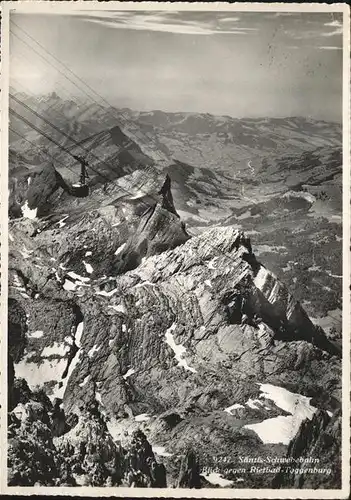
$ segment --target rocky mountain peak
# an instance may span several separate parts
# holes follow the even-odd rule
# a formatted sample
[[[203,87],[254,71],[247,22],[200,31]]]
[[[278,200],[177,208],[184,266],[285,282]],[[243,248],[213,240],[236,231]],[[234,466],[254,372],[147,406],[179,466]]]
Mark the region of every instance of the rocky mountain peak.
[[[10,181],[10,205],[9,209],[10,215],[14,218],[25,216],[31,218],[45,214],[47,212],[49,199],[60,188],[70,194],[72,190],[69,184],[67,184],[61,175],[56,169],[53,164],[48,162],[42,167],[38,167],[28,172],[21,178]]]
[[[126,242],[122,252],[118,256],[114,265],[113,270],[116,274],[120,274],[137,267],[141,262],[143,258],[158,254],[181,245],[190,238],[185,228],[185,224],[181,221],[176,211],[173,200],[171,189],[171,180],[168,174],[161,188],[158,193],[158,197],[152,205],[147,208],[140,218],[133,233]]]
[[[68,192],[70,191],[69,187],[52,163],[47,163],[39,172],[30,179],[27,194],[28,205],[31,210],[36,208],[40,210],[45,204],[53,193],[60,187]]]
[[[340,237],[332,223],[325,228],[319,220],[321,238],[315,236],[311,210],[315,199],[295,192],[280,196],[287,177],[295,187],[294,160],[266,165],[274,181],[279,178],[278,194],[271,199],[272,186],[253,186],[247,193],[232,176],[232,165],[223,171],[203,162],[206,152],[198,166],[179,161],[166,168],[157,165],[152,179],[143,168],[154,162],[121,129],[101,123],[102,132],[91,129],[85,146],[102,158],[115,162],[113,181],[105,190],[100,181],[92,185],[89,197],[81,200],[70,196],[70,186],[53,165],[26,169],[14,189],[18,195],[9,226],[10,267],[9,272],[9,464],[11,485],[175,486],[197,488],[212,485],[230,487],[286,487],[285,482],[274,474],[232,473],[228,470],[243,470],[239,457],[294,458],[298,455],[326,456],[326,463],[336,457],[340,447],[341,349],[339,338],[328,327],[328,317],[316,318],[312,307],[330,293],[321,275],[325,269],[338,280],[338,271],[318,257],[336,249],[333,244]],[[260,120],[242,121],[204,116],[156,115],[144,120],[167,120],[170,134],[180,140],[186,128],[198,131],[201,120],[204,134],[217,134],[221,143],[242,140],[247,157],[248,133],[261,139],[265,123]],[[286,484],[319,486],[321,478],[293,472]],[[244,159],[241,167],[249,177],[258,164]],[[327,485],[339,485],[338,464]],[[193,152],[200,135],[195,133],[188,148]],[[307,183],[316,174],[302,169]],[[222,152],[209,139],[205,146]],[[26,204],[28,219],[18,212]],[[284,121],[286,130],[294,129],[294,123]],[[311,295],[317,285],[317,298]]]
[[[179,217],[178,213],[176,211],[174,204],[171,188],[171,179],[168,173],[167,172],[165,180],[158,194],[162,196],[162,208],[174,214],[178,217]]]

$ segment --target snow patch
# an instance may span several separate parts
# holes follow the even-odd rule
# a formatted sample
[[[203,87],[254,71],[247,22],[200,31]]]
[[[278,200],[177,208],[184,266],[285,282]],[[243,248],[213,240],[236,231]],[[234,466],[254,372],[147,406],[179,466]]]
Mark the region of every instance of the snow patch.
[[[77,284],[72,282],[72,281],[65,279],[65,281],[63,285],[63,288],[68,291],[75,291],[77,287]]]
[[[83,277],[79,275],[72,271],[70,271],[66,274],[72,278],[82,282],[86,282],[90,281],[90,278],[86,277]]]
[[[36,332],[31,332],[33,333],[28,334],[28,338],[41,338],[43,335],[43,331],[34,331]]]
[[[118,304],[120,305],[109,305],[108,307],[113,309],[118,312],[126,313],[127,312],[123,304]]]
[[[260,407],[259,406],[262,406],[262,402],[256,399],[257,400],[253,400],[250,398],[245,404],[249,407],[253,409],[260,409]],[[258,406],[256,405],[260,405]]]
[[[71,362],[69,366],[68,372],[65,378],[57,384],[57,386],[52,395],[49,396],[52,401],[56,398],[58,398],[63,399],[68,382],[75,367],[78,363],[80,359],[81,351],[78,351],[75,356]]]
[[[109,292],[104,291],[104,290],[96,292],[96,295],[100,295],[108,297],[109,297],[113,296],[118,290],[116,289],[118,288],[114,289]]]
[[[188,365],[186,361],[183,357],[184,356],[186,352],[186,348],[180,344],[175,343],[173,334],[171,332],[175,330],[177,324],[173,323],[170,328],[168,328],[165,334],[165,338],[166,338],[165,342],[169,345],[175,354],[175,357],[178,362],[178,366],[182,366],[185,369],[194,373],[196,373],[196,370]]]
[[[95,344],[88,352],[89,359],[90,358],[92,358],[94,354],[100,350],[101,346],[97,347]]]
[[[139,422],[148,421],[150,418],[149,414],[145,413],[135,416],[135,421]]]
[[[280,416],[273,418],[264,420],[259,423],[244,425],[245,428],[253,430],[260,438],[266,444],[270,443],[274,444],[281,443],[287,445],[296,435],[302,421],[306,419],[311,420],[317,409],[310,404],[311,398],[291,392],[284,388],[268,384],[259,384],[261,392],[260,397],[271,400],[276,404],[276,406],[291,414],[288,416]]]
[[[215,258],[214,258],[207,263],[207,267],[210,269],[216,269],[215,265],[214,267],[214,263],[215,263],[217,259]]]
[[[338,275],[332,274],[332,272],[328,270],[324,271],[330,276],[335,278],[342,279],[343,277],[342,275]]]
[[[96,391],[95,394],[95,398],[98,403],[103,406],[101,395],[100,393]]]
[[[23,403],[19,403],[12,411],[12,412],[21,422],[25,421],[28,417],[29,416],[29,412],[28,411]]]
[[[225,409],[224,411],[232,415],[232,411],[240,408],[244,408],[244,405],[237,403],[236,403],[231,406]]]
[[[297,419],[293,416],[278,416],[278,417],[267,419],[259,423],[245,425],[244,427],[255,432],[265,444],[276,444],[280,443],[288,445],[298,432],[302,420]]]
[[[130,368],[125,374],[124,376],[123,374],[123,379],[125,380],[133,374],[135,373],[135,370],[132,368]]]
[[[319,266],[317,266],[313,265],[315,266],[311,266],[307,269],[310,271],[322,271],[321,267]]]
[[[64,222],[69,216],[68,214],[66,215],[55,224],[58,224],[59,226],[59,228],[61,228],[65,226],[67,224]]]
[[[31,209],[30,209],[28,205],[28,201],[26,199],[26,201],[22,207],[21,208],[22,213],[23,217],[33,220],[35,220],[37,216],[37,208]]]
[[[169,453],[165,451],[165,447],[161,446],[152,446],[152,451],[157,455],[166,457],[170,457],[174,454]]]
[[[86,484],[86,477],[83,475],[76,474],[72,474],[72,475],[76,481],[77,485],[81,486],[85,486]]]
[[[145,196],[145,191],[139,190],[137,190],[135,194],[131,197],[130,198],[131,200],[139,198]]]
[[[287,389],[269,384],[259,384],[262,393],[260,397],[272,400],[278,407],[292,414],[296,414],[298,410],[298,412],[306,418],[311,419],[317,408],[310,405],[310,401],[312,398],[288,391]]]
[[[90,378],[90,375],[87,375],[84,379],[82,383],[79,384],[80,387],[84,387],[86,385]]]
[[[214,485],[222,487],[230,487],[235,482],[228,480],[224,479],[220,474],[215,472],[211,472],[211,473],[207,475],[205,474],[201,474],[207,481]]]
[[[130,445],[130,441],[133,431],[139,428],[143,428],[148,423],[140,422],[136,422],[134,418],[128,418],[116,419],[115,417],[111,417],[106,420],[106,426],[114,441],[118,442],[124,446]]]
[[[85,253],[85,257],[90,256],[92,255],[92,251],[88,251]]]
[[[27,250],[27,249],[24,245],[23,250],[24,251],[20,250],[19,251],[20,253],[24,259],[28,259],[33,252],[33,250]]]
[[[88,263],[83,260],[83,263],[86,269],[87,273],[91,274],[91,272],[92,274],[94,270],[92,266]]]
[[[293,191],[289,191],[282,196],[284,198],[292,198],[292,197],[296,198],[300,198],[304,199],[310,203],[313,204],[316,200],[316,198],[311,194],[307,192],[303,191],[299,191],[297,192]]]
[[[63,357],[69,352],[70,348],[70,347],[62,343],[54,342],[55,343],[51,346],[47,346],[42,350],[41,355],[43,357],[48,357],[52,355]]]
[[[28,385],[32,390],[38,387],[43,387],[45,383],[52,381],[57,381],[58,375],[64,372],[67,362],[65,358],[50,360],[44,359],[40,364],[32,362],[27,362],[29,355],[26,355],[19,363],[15,364],[15,373],[17,378],[23,378],[27,381]]]
[[[262,291],[263,288],[266,282],[267,278],[270,274],[268,270],[264,267],[261,265],[257,274],[254,280],[254,283],[257,288]]]
[[[149,281],[144,281],[140,283],[139,283],[134,286],[134,288],[139,288],[145,286],[151,286],[155,287],[157,286],[156,284]]]
[[[122,252],[126,245],[126,243],[124,243],[119,247],[118,247],[116,251],[115,250],[114,255],[118,255]]]
[[[75,343],[79,349],[80,347],[81,349],[81,339],[83,332],[84,327],[84,323],[82,322],[80,322],[77,327],[75,334]]]

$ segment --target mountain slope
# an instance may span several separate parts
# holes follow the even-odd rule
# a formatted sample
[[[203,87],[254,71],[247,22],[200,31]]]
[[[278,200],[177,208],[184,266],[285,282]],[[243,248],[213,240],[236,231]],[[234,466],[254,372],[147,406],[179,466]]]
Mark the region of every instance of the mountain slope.
[[[55,406],[55,398],[62,400],[67,430],[55,439],[54,445],[65,458],[78,446],[76,435],[87,445],[83,427],[91,426],[94,441],[102,432],[111,446],[133,447],[134,430],[140,429],[145,434],[151,450],[150,458],[164,464],[168,484],[178,484],[180,471],[187,467],[200,476],[190,484],[213,485],[214,476],[232,487],[269,487],[275,476],[274,470],[264,475],[243,471],[239,456],[284,457],[304,418],[311,419],[318,408],[333,413],[340,407],[340,345],[313,324],[300,304],[294,300],[284,285],[257,260],[248,237],[236,228],[212,228],[195,237],[174,241],[168,226],[173,223],[183,231],[166,179],[151,217],[136,208],[123,222],[113,206],[106,207],[89,220],[87,215],[45,229],[44,221],[15,220],[10,223],[11,245],[10,295],[27,314],[26,344],[14,367],[16,379],[26,377],[30,391],[42,388]],[[108,455],[102,471],[95,471],[90,451],[82,469],[74,467],[74,481],[105,486],[110,481],[128,481],[128,471],[120,465],[111,472]],[[153,242],[155,230],[162,238],[162,247],[154,251],[143,251],[132,267],[117,270],[109,263],[123,251],[128,260],[138,241]],[[193,447],[197,457],[184,466],[184,457]],[[14,485],[21,462],[11,462]],[[329,486],[338,487],[338,475],[330,477]],[[139,478],[143,485],[153,481]],[[139,449],[136,460],[143,460]],[[121,200],[120,210],[128,204]],[[22,443],[26,434],[19,434]],[[99,257],[99,247],[105,258]],[[220,461],[225,454],[226,464]],[[228,469],[241,470],[239,474]]]
[[[341,333],[342,236],[341,215],[342,164],[339,125],[296,118],[272,119],[239,119],[192,113],[136,112],[64,100],[53,94],[38,99],[20,95],[21,99],[70,135],[74,142],[51,130],[52,136],[75,155],[84,152],[75,140],[89,152],[89,196],[75,197],[70,185],[78,181],[80,166],[69,155],[18,121],[12,122],[34,145],[11,136],[10,163],[9,281],[9,387],[10,485],[92,485],[97,486],[275,488],[295,487],[336,488],[340,486]],[[317,453],[328,474],[285,469],[299,454],[305,458]],[[48,131],[48,123],[37,117],[35,125]],[[52,163],[43,150],[56,158]]]
[[[271,118],[237,118],[196,113],[167,113],[155,111],[147,113],[131,113],[132,117],[143,127],[151,133],[155,134],[168,148],[173,156],[179,160],[191,163],[192,165],[210,168],[215,171],[231,172],[234,164],[235,172],[247,167],[248,160],[258,164],[265,158],[269,159],[273,155],[277,157],[285,155],[287,150],[292,154],[297,155],[307,151],[312,151],[320,147],[330,148],[339,147],[343,138],[340,124],[312,120],[301,117]]]

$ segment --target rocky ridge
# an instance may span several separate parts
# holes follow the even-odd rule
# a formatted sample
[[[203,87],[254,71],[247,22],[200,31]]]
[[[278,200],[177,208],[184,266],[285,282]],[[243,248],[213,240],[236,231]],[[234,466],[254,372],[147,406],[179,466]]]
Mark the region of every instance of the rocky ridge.
[[[16,219],[10,222],[10,295],[13,313],[10,317],[9,339],[22,339],[20,351],[9,351],[15,366],[9,393],[13,438],[9,462],[12,484],[29,484],[34,472],[18,475],[24,443],[34,453],[27,422],[35,422],[38,429],[37,442],[43,444],[42,455],[58,456],[50,466],[49,484],[134,484],[140,486],[175,485],[194,487],[217,484],[232,487],[268,487],[273,483],[284,486],[274,473],[258,476],[240,467],[240,457],[283,456],[318,448],[329,460],[338,448],[319,436],[325,431],[324,423],[312,443],[303,438],[306,426],[314,426],[320,409],[336,426],[339,420],[341,381],[340,346],[313,324],[299,302],[292,297],[282,282],[257,259],[249,238],[241,231],[232,227],[216,227],[190,238],[174,206],[168,177],[153,206],[146,210],[139,201],[126,200],[50,223],[43,220]],[[336,469],[325,487],[337,487],[340,478]],[[60,416],[48,420],[43,409]],[[39,388],[49,397],[35,396]],[[45,471],[37,480],[45,483]]]

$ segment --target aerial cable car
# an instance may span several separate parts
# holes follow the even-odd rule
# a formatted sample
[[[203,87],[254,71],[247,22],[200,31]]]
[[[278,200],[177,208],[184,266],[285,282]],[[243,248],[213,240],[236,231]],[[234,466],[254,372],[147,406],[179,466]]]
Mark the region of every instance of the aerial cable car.
[[[89,187],[86,182],[86,180],[90,178],[87,172],[88,163],[84,157],[80,156],[72,156],[80,163],[81,167],[81,171],[80,176],[79,183],[73,184],[72,187],[72,194],[77,197],[87,197],[89,194]]]

